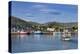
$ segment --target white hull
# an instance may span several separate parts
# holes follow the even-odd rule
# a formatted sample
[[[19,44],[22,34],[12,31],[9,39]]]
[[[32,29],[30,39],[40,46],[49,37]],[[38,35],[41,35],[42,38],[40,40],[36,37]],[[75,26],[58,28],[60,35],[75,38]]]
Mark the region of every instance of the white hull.
[[[62,40],[69,41],[67,40],[71,40],[71,38],[63,38]]]

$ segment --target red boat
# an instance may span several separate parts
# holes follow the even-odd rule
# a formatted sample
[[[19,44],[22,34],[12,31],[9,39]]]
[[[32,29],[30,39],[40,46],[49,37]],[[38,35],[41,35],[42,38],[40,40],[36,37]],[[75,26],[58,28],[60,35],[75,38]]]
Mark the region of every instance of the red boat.
[[[27,34],[28,35],[32,33],[30,32],[11,32],[11,34],[22,35],[26,35]]]

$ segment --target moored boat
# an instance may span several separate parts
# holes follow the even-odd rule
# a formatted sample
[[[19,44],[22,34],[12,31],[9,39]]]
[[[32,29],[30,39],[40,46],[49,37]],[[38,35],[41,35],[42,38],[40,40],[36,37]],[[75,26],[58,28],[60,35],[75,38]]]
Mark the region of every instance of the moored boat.
[[[27,34],[27,35],[32,33],[30,32],[24,32],[20,31],[22,32],[11,32],[11,34],[19,35],[23,35]]]
[[[43,32],[39,31],[34,31],[33,34],[43,34]]]
[[[69,32],[64,32],[61,38],[63,40],[71,40],[71,33]]]

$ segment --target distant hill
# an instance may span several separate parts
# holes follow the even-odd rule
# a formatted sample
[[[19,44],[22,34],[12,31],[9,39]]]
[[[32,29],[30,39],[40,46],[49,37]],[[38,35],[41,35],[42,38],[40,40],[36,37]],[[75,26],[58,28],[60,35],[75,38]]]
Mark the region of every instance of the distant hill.
[[[71,22],[67,23],[57,22],[47,22],[49,23],[45,23],[45,25],[50,26],[51,25],[52,26],[56,25],[54,26],[58,26],[67,27],[78,26],[78,23],[76,22]]]
[[[12,16],[10,17],[11,19],[11,27],[15,27],[13,26],[23,28],[29,27],[30,28],[33,26],[40,26],[38,25],[42,26],[45,25],[47,27],[53,26],[54,28],[54,26],[61,27],[70,27],[74,26],[78,27],[78,23],[76,22],[65,23],[57,22],[49,22],[42,24],[35,22],[24,20],[17,17]]]
[[[39,23],[28,21],[26,21],[17,17],[12,16],[10,17],[11,19],[11,26],[15,26],[16,28],[16,26],[25,28],[26,27],[31,27],[33,25],[39,25]]]

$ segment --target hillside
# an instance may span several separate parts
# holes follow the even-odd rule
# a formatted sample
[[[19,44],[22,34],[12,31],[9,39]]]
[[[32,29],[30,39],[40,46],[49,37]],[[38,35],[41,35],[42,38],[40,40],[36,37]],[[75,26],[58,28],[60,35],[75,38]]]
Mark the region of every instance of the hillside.
[[[49,23],[45,23],[45,25],[50,26],[57,26],[61,27],[59,26],[64,27],[71,27],[76,26],[77,28],[78,24],[77,22],[71,22],[67,23],[55,22],[47,22]]]
[[[42,24],[35,22],[24,20],[17,17],[11,16],[11,27],[20,28],[18,29],[22,28],[20,29],[25,28],[23,29],[28,28],[29,28],[37,30],[41,28],[43,28],[43,30],[47,28],[48,27],[54,28],[53,27],[57,29],[60,28],[68,27],[72,28],[73,26],[77,28],[78,27],[78,23],[76,22],[63,23],[59,22],[49,22]]]
[[[39,23],[28,21],[23,20],[17,17],[12,16],[11,19],[11,26],[14,27],[23,27],[21,28],[31,27],[33,25],[39,25]]]

